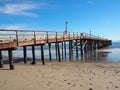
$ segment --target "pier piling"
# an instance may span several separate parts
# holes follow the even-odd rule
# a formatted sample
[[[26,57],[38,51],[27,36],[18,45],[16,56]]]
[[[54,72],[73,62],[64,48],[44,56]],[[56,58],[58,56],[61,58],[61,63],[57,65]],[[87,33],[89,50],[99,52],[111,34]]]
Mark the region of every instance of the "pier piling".
[[[65,61],[66,59],[66,42],[64,40],[64,51]]]
[[[78,57],[78,40],[76,40],[76,57]]]
[[[80,45],[81,57],[83,57],[83,51],[82,44],[82,40],[80,40]]]
[[[61,45],[62,51],[62,61],[64,59],[64,55],[63,46],[63,41]]]
[[[13,62],[14,64],[13,58],[12,49],[9,49],[8,52],[9,58],[9,62],[10,70],[14,70],[14,66]]]
[[[49,57],[50,61],[52,61],[51,50],[51,43],[48,43],[49,53]]]
[[[31,64],[36,64],[35,55],[35,47],[36,46],[32,45],[32,56],[33,60]]]
[[[27,53],[26,46],[23,46],[23,51],[24,59],[24,63],[27,63]]]
[[[61,62],[61,58],[60,51],[60,47],[59,43],[57,43],[58,53],[59,62]]]
[[[43,47],[44,45],[42,43],[41,48],[41,57],[42,65],[45,65],[44,56],[44,48]]]
[[[3,64],[2,57],[2,51],[0,49],[0,68],[3,68]]]

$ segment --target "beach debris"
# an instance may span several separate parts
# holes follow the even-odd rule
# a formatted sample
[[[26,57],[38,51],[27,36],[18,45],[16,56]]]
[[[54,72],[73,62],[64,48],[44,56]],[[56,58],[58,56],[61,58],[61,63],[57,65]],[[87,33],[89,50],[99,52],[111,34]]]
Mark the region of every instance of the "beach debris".
[[[93,90],[91,87],[89,90]]]

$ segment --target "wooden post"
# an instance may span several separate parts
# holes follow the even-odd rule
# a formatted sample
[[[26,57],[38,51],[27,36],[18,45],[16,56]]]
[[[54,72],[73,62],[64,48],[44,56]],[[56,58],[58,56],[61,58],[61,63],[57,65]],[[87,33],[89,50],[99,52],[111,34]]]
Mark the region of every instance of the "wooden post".
[[[92,45],[93,41],[91,40],[89,41],[90,45],[90,51],[91,53],[93,48]]]
[[[33,30],[34,34],[34,44],[36,44],[36,32],[34,31]]]
[[[49,55],[50,61],[52,61],[51,52],[51,43],[48,43],[49,51]]]
[[[0,68],[3,68],[3,64],[2,57],[2,51],[0,49]]]
[[[78,40],[76,40],[76,57],[78,57]]]
[[[9,62],[10,70],[14,70],[13,57],[12,50],[10,48],[8,51],[9,58]]]
[[[82,40],[80,40],[80,45],[81,53],[81,57],[83,57],[83,53],[82,44]]]
[[[66,61],[66,42],[64,40],[64,49],[65,59]]]
[[[47,33],[46,31],[47,37],[47,44],[49,40],[49,38],[48,31]]]
[[[63,41],[62,44],[62,61],[63,59],[63,53],[64,55],[63,50]]]
[[[96,40],[94,43],[94,52],[96,49]]]
[[[35,47],[36,46],[32,45],[32,54],[33,62],[30,64],[36,64],[35,57]]]
[[[27,63],[27,55],[26,46],[23,46],[23,51],[24,59],[24,63]]]
[[[58,52],[59,62],[61,62],[60,51],[60,47],[58,42],[57,44],[58,48]]]
[[[19,42],[18,35],[18,31],[16,29],[16,36],[17,44],[19,47],[19,43],[17,42]]]
[[[56,55],[56,61],[58,57],[58,51],[57,53],[58,47],[57,43],[55,43],[55,47]]]
[[[85,43],[87,41],[84,41],[85,45],[84,48],[84,53],[87,53],[87,43]]]
[[[44,53],[43,44],[41,46],[41,57],[42,65],[45,65],[44,57]]]
[[[72,55],[72,41],[69,41],[69,57],[71,61]]]
[[[95,42],[96,41],[92,40],[92,50],[94,53],[94,48]]]
[[[57,36],[57,31],[56,34],[56,41],[55,45],[56,53],[56,61],[58,56],[57,50],[58,48],[57,41],[58,37]]]

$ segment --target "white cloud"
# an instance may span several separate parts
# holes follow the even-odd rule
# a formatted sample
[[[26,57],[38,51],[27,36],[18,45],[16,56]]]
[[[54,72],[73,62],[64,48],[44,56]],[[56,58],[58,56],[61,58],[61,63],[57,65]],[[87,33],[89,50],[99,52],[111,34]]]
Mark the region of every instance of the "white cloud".
[[[5,25],[0,25],[0,29],[4,29],[13,30],[36,30],[41,29],[41,26],[38,24],[7,24]]]
[[[10,29],[11,31],[11,29],[15,30],[19,30],[26,29],[26,27],[29,25],[25,24],[10,24],[8,25],[1,25],[0,28],[5,29]]]
[[[26,16],[37,17],[38,15],[39,14],[32,13],[29,11],[28,10],[38,9],[43,6],[45,5],[43,4],[41,4],[37,5],[39,4],[29,3],[15,3],[13,4],[5,4],[4,6],[0,6],[0,13],[8,14],[13,15],[22,15]]]
[[[87,1],[87,4],[92,5],[96,4],[95,3],[94,1]]]

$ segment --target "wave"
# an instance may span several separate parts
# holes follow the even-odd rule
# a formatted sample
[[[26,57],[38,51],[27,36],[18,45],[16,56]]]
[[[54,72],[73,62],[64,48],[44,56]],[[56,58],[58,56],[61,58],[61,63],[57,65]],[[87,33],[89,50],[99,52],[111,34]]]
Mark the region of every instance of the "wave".
[[[120,48],[111,48],[107,49],[102,49],[96,51],[100,52],[120,52]]]

